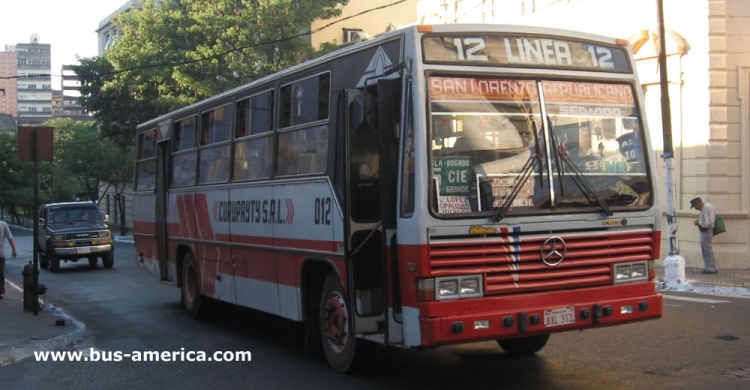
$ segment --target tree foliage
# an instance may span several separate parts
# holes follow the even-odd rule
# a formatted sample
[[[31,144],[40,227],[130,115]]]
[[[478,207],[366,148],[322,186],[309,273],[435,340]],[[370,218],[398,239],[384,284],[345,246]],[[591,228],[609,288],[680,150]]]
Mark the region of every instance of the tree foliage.
[[[83,106],[94,113],[100,125],[104,136],[114,139],[120,146],[133,145],[135,124],[296,64],[312,56],[315,52],[304,35],[313,20],[331,18],[340,14],[339,5],[347,4],[349,0],[179,0],[154,2],[145,0],[141,9],[134,9],[115,18],[113,22],[123,32],[115,45],[106,52],[103,58],[83,59],[76,71],[83,79]]]
[[[12,132],[0,132],[0,205],[3,209],[4,213],[9,213],[17,223],[21,223],[15,207],[21,206],[27,209],[32,206],[33,194],[33,163],[19,161],[18,156],[18,139],[16,133]]]
[[[132,149],[128,148],[124,149],[111,140],[103,138],[96,127],[95,123],[74,121],[69,118],[49,120],[43,125],[55,128],[55,162],[53,172],[53,192],[60,195],[59,188],[66,185],[75,187],[75,194],[85,199],[96,200],[102,188],[113,183],[120,184],[119,180],[132,180],[132,173],[134,165]],[[74,182],[67,181],[63,178],[73,178]]]

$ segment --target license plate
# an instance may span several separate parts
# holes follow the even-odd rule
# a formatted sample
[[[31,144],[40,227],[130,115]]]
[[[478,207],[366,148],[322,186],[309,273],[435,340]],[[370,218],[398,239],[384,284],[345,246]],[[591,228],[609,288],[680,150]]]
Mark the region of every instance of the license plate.
[[[564,325],[571,324],[575,324],[575,311],[574,307],[568,307],[566,308],[560,308],[556,309],[548,310],[544,312],[544,323],[545,327],[551,327]]]
[[[77,248],[77,253],[80,254],[88,254],[90,253],[90,249],[88,248],[79,248],[78,250]]]

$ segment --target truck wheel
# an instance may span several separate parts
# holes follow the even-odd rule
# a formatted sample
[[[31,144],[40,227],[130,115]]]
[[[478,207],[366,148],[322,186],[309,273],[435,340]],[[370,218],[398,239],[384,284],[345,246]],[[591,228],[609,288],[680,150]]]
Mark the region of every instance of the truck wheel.
[[[112,268],[114,263],[114,253],[115,252],[111,251],[106,253],[102,256],[102,262],[104,267],[107,268]],[[96,264],[96,262],[93,263]]]
[[[50,272],[58,272],[60,267],[60,260],[59,258],[54,256],[50,256],[49,263],[50,261]]]
[[[40,267],[43,269],[47,269],[49,266],[49,261],[48,257],[40,252],[39,255],[40,263]]]
[[[320,333],[323,349],[330,365],[338,372],[351,372],[355,367],[355,356],[357,341],[353,333],[350,305],[338,276],[332,272],[327,275],[322,289],[319,308]]]
[[[527,356],[532,355],[541,350],[546,344],[550,336],[548,333],[543,335],[532,336],[513,339],[497,340],[497,342],[506,353],[513,356]]]
[[[187,252],[184,258],[181,271],[181,298],[182,304],[189,315],[194,318],[204,318],[212,314],[215,305],[213,300],[200,294],[200,283],[198,271],[194,257],[191,252]]]
[[[89,265],[93,267],[94,267],[97,265],[98,257],[96,256],[89,256],[88,259]]]

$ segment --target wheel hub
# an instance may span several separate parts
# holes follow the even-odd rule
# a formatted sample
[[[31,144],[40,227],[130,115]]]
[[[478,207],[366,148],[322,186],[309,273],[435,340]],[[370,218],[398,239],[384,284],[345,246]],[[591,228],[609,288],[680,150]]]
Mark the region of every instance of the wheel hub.
[[[331,294],[326,304],[325,311],[325,322],[327,338],[333,349],[339,352],[343,350],[347,335],[347,314],[343,297],[338,294]]]

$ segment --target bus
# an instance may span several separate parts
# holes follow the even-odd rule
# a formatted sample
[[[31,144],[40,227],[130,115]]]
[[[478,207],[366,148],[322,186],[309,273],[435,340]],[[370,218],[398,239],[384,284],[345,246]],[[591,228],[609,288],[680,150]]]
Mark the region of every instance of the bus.
[[[219,301],[277,315],[304,324],[304,350],[322,350],[335,371],[347,372],[357,366],[363,341],[404,348],[430,347],[493,340],[509,355],[531,355],[542,349],[552,333],[605,327],[661,318],[663,303],[655,285],[655,259],[659,258],[661,213],[657,195],[655,159],[644,114],[644,99],[628,41],[559,29],[498,25],[413,25],[357,43],[155,118],[138,126],[134,215],[135,259],[138,265],[181,290],[181,304],[192,317],[208,316]]]

